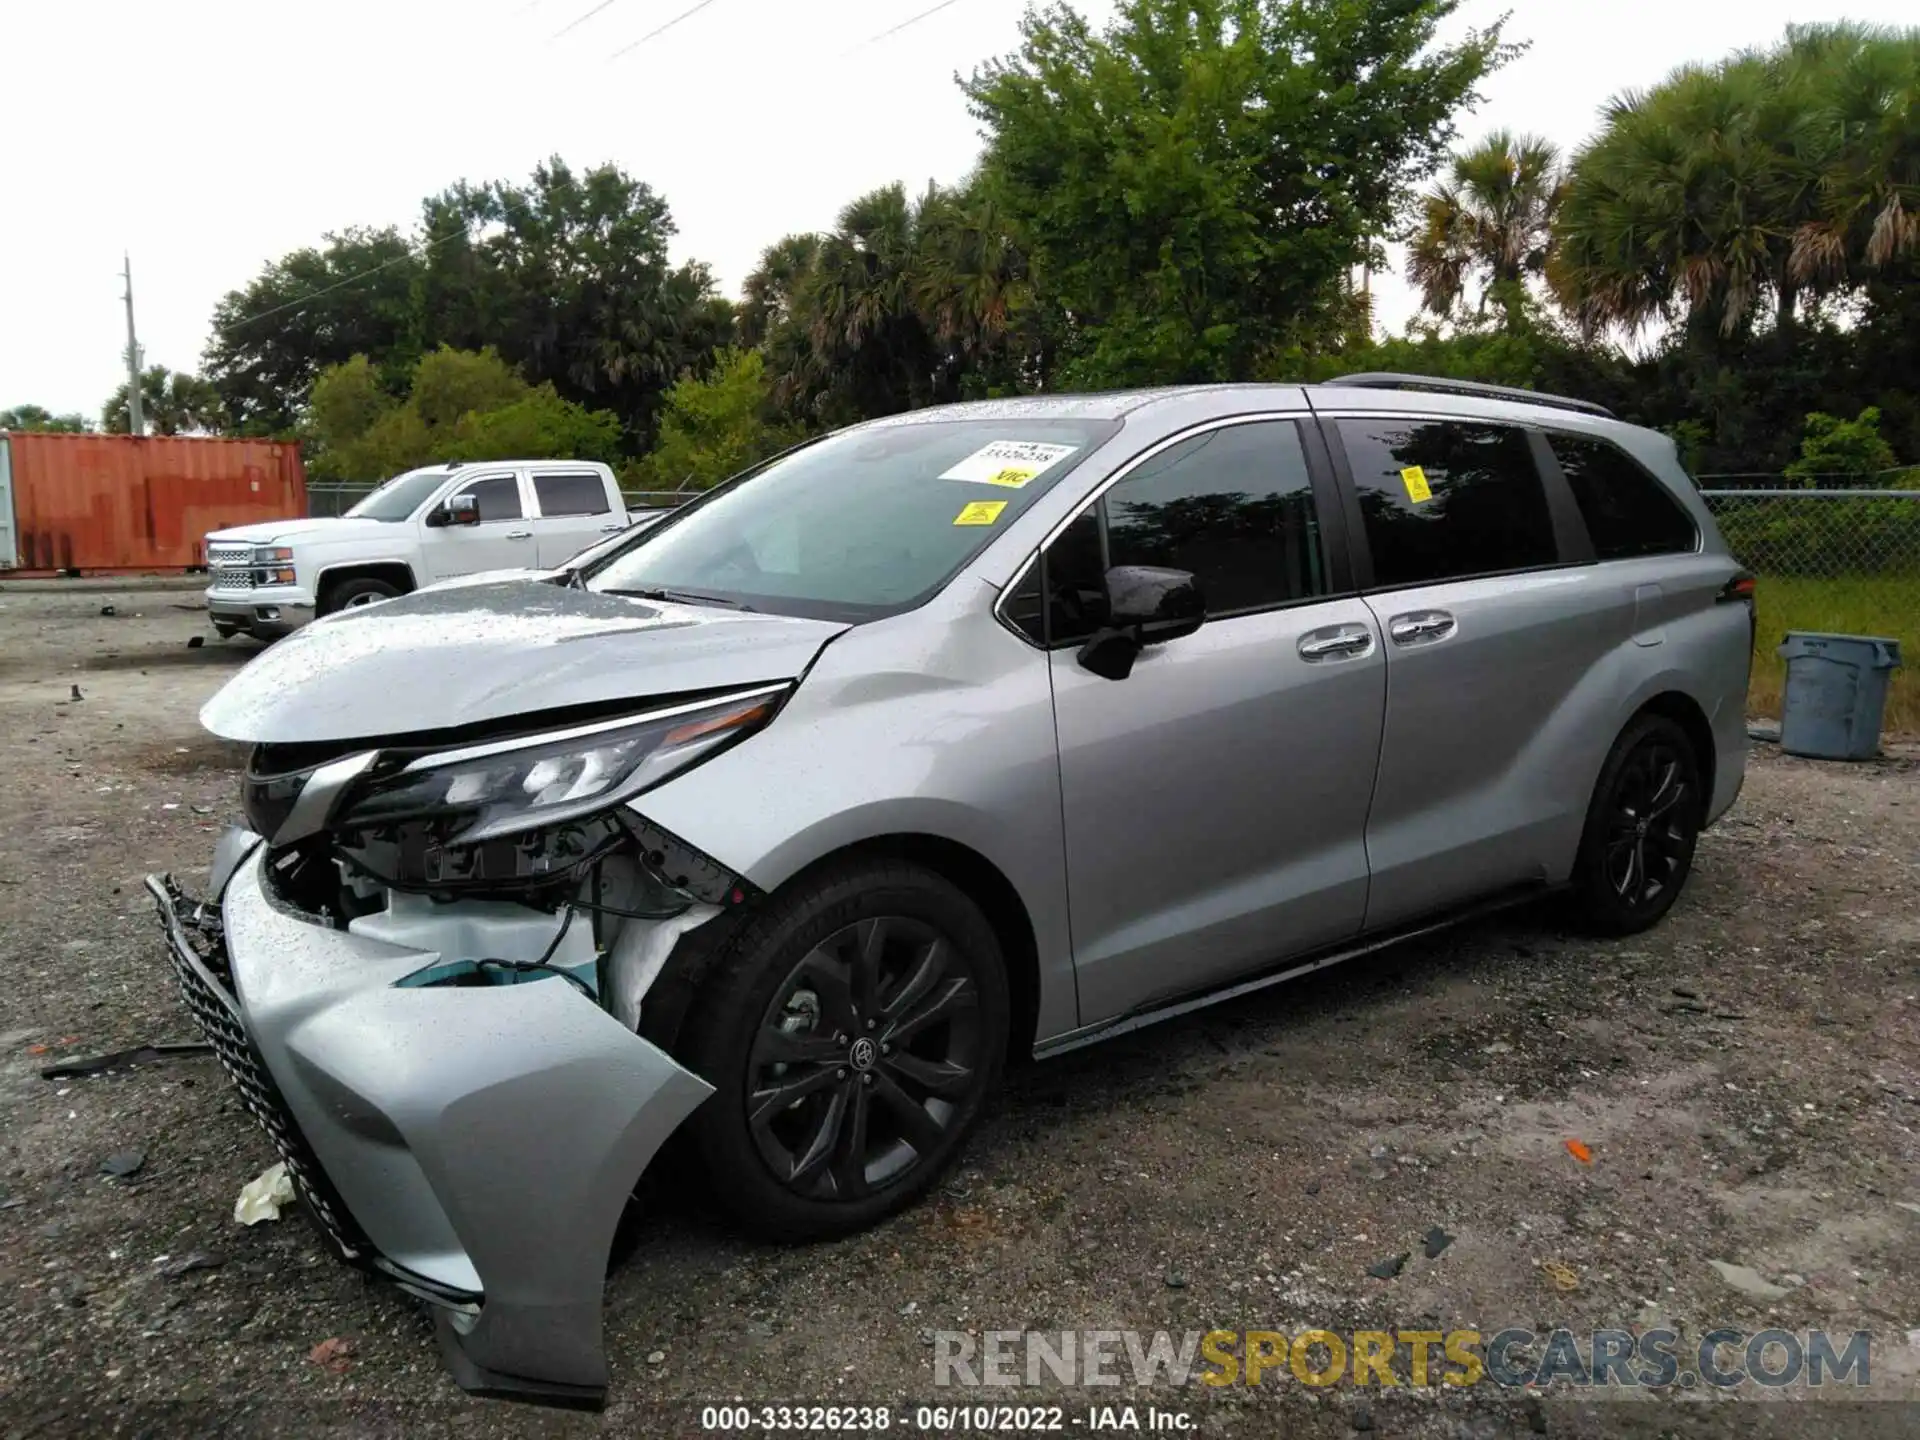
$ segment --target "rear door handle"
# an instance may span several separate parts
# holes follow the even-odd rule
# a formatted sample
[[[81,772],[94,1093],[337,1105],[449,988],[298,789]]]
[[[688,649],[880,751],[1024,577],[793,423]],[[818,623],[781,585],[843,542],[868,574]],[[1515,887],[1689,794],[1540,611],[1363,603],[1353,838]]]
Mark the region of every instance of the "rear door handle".
[[[614,524],[602,525],[599,529],[599,533],[608,534],[619,532],[627,527],[618,523]]]
[[[525,529],[507,532],[505,538],[512,540],[520,540],[532,538],[533,531]]]
[[[1389,622],[1389,633],[1395,642],[1403,646],[1432,643],[1446,638],[1455,632],[1457,625],[1455,617],[1448,612],[1439,610],[1411,612],[1393,617]]]
[[[1309,632],[1300,638],[1297,649],[1302,658],[1310,662],[1316,662],[1363,657],[1373,652],[1375,635],[1368,627],[1356,625],[1339,625]]]

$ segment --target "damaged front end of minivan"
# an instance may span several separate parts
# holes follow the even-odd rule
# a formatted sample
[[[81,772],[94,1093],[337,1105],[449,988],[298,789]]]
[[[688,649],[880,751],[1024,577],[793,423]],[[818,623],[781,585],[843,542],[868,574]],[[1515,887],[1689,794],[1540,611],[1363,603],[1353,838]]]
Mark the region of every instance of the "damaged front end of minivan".
[[[748,881],[650,822],[630,802],[656,783],[751,735],[778,712],[792,681],[679,692],[610,709],[606,702],[367,739],[252,741],[244,792],[245,822],[220,841],[208,895],[196,901],[167,875],[149,878],[183,997],[298,1183],[308,1210],[343,1259],[379,1272],[436,1307],[442,1352],[459,1383],[476,1392],[590,1407],[603,1401],[602,1291],[617,1225],[650,1158],[713,1089],[645,1036],[649,994],[694,933],[762,898]],[[236,692],[276,681],[259,660],[203,713],[211,730],[232,734]],[[324,622],[289,645],[329,643]]]

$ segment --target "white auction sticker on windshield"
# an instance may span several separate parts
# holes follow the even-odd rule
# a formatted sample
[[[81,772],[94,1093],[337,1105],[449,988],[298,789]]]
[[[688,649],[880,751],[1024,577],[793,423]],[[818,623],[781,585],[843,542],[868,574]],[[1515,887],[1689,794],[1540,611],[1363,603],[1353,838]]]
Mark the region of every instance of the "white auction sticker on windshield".
[[[1019,489],[1075,451],[1077,446],[1013,440],[996,440],[984,446],[941,474],[939,478]]]

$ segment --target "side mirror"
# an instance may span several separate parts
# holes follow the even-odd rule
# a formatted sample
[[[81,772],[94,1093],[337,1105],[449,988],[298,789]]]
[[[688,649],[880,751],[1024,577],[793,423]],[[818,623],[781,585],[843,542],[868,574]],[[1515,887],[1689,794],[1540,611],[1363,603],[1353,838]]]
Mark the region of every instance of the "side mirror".
[[[1192,573],[1157,567],[1127,566],[1108,569],[1105,578],[1109,607],[1109,624],[1089,638],[1075,656],[1078,664],[1101,677],[1119,681],[1128,677],[1141,650],[1148,645],[1161,643],[1195,633],[1205,619],[1205,602],[1197,581]]]
[[[478,524],[480,519],[478,498],[471,494],[463,493],[451,496],[427,515],[427,523],[433,527],[461,526]]]

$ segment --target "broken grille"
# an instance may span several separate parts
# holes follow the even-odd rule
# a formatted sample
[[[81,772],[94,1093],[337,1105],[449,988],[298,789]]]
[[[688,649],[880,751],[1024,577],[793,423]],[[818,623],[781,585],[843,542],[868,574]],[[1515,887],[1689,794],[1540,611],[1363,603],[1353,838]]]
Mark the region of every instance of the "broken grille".
[[[183,1000],[239,1093],[244,1106],[268,1134],[324,1232],[344,1259],[357,1262],[367,1258],[370,1248],[305,1140],[245,1029],[232,988],[232,977],[222,929],[168,880],[163,889],[150,881],[160,908],[169,953]]]

